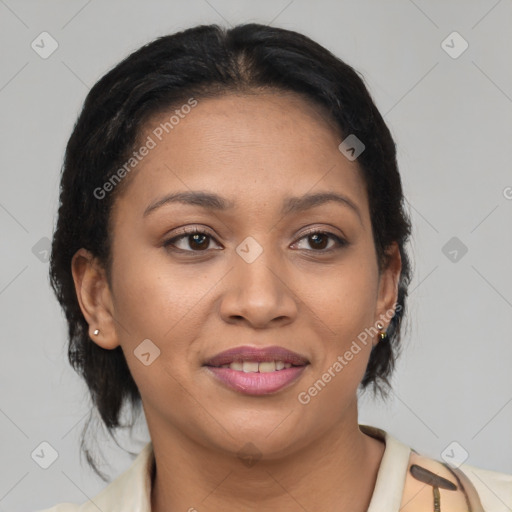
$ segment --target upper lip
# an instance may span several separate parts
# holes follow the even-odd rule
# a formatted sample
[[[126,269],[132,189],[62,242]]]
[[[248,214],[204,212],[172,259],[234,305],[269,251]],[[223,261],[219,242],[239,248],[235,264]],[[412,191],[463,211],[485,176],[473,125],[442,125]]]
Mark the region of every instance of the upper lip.
[[[297,365],[304,365],[309,364],[308,359],[297,353],[279,346],[270,346],[261,348],[250,346],[241,346],[232,348],[219,353],[205,362],[204,365],[209,366],[220,366],[234,362],[249,361],[261,362],[280,361]]]

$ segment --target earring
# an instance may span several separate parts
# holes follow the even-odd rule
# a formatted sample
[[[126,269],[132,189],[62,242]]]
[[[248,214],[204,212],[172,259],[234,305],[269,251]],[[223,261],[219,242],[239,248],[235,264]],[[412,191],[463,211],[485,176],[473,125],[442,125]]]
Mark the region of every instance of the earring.
[[[99,335],[100,332],[99,329],[95,329],[93,333],[95,335]]]
[[[388,339],[388,335],[386,331],[382,332],[379,332],[380,341],[387,341]],[[383,324],[379,322],[378,321],[377,326],[379,329],[380,331],[383,327]]]

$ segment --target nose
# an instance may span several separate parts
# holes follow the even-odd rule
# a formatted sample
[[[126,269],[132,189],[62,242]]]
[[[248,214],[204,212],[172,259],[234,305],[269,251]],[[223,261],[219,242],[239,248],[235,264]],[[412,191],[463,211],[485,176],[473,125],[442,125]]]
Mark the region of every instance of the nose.
[[[294,321],[297,315],[298,309],[297,305],[298,299],[289,275],[278,258],[274,257],[270,250],[265,250],[252,262],[247,261],[237,253],[234,254],[234,267],[224,281],[225,291],[222,297],[220,308],[220,313],[224,321],[228,323],[246,323],[253,328],[260,329],[281,325],[286,325]]]

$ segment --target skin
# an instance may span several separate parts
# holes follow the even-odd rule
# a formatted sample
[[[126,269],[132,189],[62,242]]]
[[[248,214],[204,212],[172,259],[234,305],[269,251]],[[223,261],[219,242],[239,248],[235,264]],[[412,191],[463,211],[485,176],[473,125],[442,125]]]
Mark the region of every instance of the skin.
[[[225,511],[227,502],[230,510],[264,511],[344,510],[365,511],[370,502],[385,444],[362,433],[358,427],[357,390],[378,337],[369,338],[367,345],[305,406],[298,402],[298,394],[309,389],[365,329],[375,325],[396,303],[401,262],[397,244],[392,245],[388,268],[379,275],[371,228],[368,199],[357,161],[348,161],[337,148],[343,138],[323,112],[293,93],[259,93],[204,99],[141,161],[112,213],[113,249],[112,287],[90,253],[82,249],[73,257],[72,267],[79,303],[89,324],[91,339],[106,350],[121,346],[140,393],[155,453],[157,470],[151,497],[153,511],[178,510]],[[265,346],[279,345],[304,355],[310,362],[300,379],[284,390],[265,396],[248,396],[224,387],[202,366],[206,359],[224,350],[241,345]],[[232,210],[216,211],[179,203],[167,204],[144,216],[145,208],[168,193],[191,190],[214,192],[235,202]],[[280,211],[283,198],[323,191],[340,193],[352,199],[360,214],[336,202],[328,202],[303,212],[283,216]],[[338,243],[327,237],[319,249],[305,233],[310,227],[328,231],[348,241],[349,245],[326,253]],[[150,339],[161,350],[160,356],[146,367],[133,353],[144,339]],[[198,228],[212,237],[195,243],[191,235],[173,243],[183,252],[174,252],[162,243],[180,234],[185,226]],[[235,250],[248,235],[254,238],[264,251],[249,264]],[[249,468],[236,454],[249,442],[261,453],[261,458]],[[165,112],[153,118],[141,133],[141,141],[173,113]]]

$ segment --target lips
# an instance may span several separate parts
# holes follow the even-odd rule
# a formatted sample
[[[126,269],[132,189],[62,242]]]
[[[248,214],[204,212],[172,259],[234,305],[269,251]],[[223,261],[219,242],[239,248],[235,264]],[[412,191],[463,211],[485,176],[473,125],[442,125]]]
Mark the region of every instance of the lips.
[[[223,386],[242,394],[258,396],[277,393],[291,386],[298,381],[310,363],[305,356],[278,346],[272,346],[261,348],[249,346],[240,346],[222,352],[207,360],[203,365],[210,376]]]
[[[297,353],[278,346],[271,346],[262,348],[247,346],[242,346],[230,349],[220,353],[209,359],[204,364],[204,366],[219,367],[230,364],[234,362],[241,362],[245,361],[262,362],[281,361],[284,363],[289,363],[294,366],[304,366],[310,363],[307,358]]]

